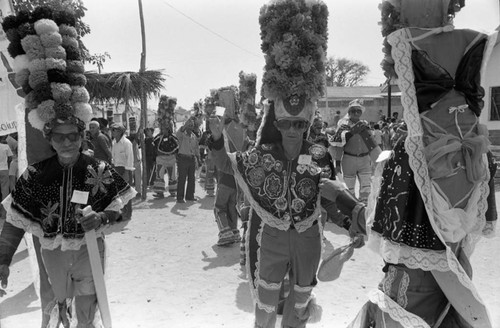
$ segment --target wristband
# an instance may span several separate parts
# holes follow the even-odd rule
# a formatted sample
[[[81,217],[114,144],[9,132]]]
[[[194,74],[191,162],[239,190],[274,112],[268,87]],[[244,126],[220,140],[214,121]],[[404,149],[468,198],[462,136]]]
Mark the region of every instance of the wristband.
[[[109,223],[109,219],[105,212],[100,212],[99,215],[101,220],[101,224],[104,225],[110,224]]]

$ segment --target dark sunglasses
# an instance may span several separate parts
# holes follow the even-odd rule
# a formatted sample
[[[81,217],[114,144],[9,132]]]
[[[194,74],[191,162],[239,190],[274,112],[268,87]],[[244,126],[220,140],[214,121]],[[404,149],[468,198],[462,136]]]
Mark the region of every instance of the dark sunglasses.
[[[276,124],[277,128],[281,130],[287,130],[291,128],[292,127],[297,130],[306,128],[308,123],[307,121],[293,120],[294,121],[286,120],[280,120],[276,122]]]
[[[78,132],[68,133],[69,134],[57,133],[53,132],[52,134],[51,132],[51,139],[56,142],[59,143],[64,142],[65,139],[67,139],[71,142],[75,142],[79,140],[81,136],[82,135]]]

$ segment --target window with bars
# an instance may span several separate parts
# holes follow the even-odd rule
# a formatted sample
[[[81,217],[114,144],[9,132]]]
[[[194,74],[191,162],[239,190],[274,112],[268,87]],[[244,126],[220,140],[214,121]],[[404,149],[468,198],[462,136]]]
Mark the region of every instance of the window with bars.
[[[490,110],[490,120],[493,121],[500,121],[500,87],[492,87],[491,89]]]

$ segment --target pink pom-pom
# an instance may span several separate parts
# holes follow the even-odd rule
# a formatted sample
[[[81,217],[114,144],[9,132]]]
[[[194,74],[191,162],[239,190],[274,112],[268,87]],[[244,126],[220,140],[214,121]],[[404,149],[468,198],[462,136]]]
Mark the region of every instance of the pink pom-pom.
[[[71,73],[83,73],[85,72],[84,65],[82,61],[74,60],[68,60],[66,63],[67,67],[67,71]]]
[[[92,107],[87,103],[77,103],[73,104],[73,106],[75,113],[74,115],[80,119],[87,124],[91,119],[93,115],[92,114]]]
[[[90,99],[89,93],[85,87],[78,86],[74,86],[72,87],[73,91],[71,98],[71,103],[88,103]]]
[[[29,35],[27,36],[21,40],[21,45],[29,59],[30,60],[38,59],[42,59],[45,58],[45,50],[41,43],[41,42],[40,38],[36,35]]]
[[[18,85],[20,86],[24,86],[28,84],[29,74],[30,76],[29,70],[27,69],[23,69],[21,70],[16,72],[15,80]]]
[[[47,70],[54,69],[60,70],[62,71],[66,70],[66,61],[62,59],[51,58],[47,58],[45,59]]]
[[[61,46],[62,42],[62,37],[58,32],[54,32],[52,33],[48,33],[40,35],[41,42],[44,47],[46,48],[50,48],[54,47]]]
[[[36,109],[32,109],[28,114],[28,120],[32,127],[38,130],[43,131],[44,125],[45,127],[45,122],[42,121]]]
[[[31,73],[28,80],[29,84],[32,89],[36,89],[43,85],[44,84],[48,83],[48,80],[47,71],[41,70],[43,71],[35,71]]]
[[[15,57],[13,65],[13,68],[15,72],[18,72],[22,70],[27,69],[30,61],[27,55],[19,55]]]
[[[47,123],[49,122],[56,117],[54,108],[55,102],[52,100],[45,100],[39,104],[36,110],[41,121]]]
[[[61,59],[66,60],[66,53],[65,49],[61,46],[57,46],[59,47],[47,48],[45,49],[45,53],[46,57],[50,58]]]
[[[73,27],[65,24],[61,24],[59,27],[59,33],[62,35],[66,35],[70,37],[76,38],[78,35],[76,29]]]
[[[71,46],[77,48],[79,46],[76,38],[64,35],[63,37],[62,35],[62,45],[65,47],[67,47]]]
[[[25,97],[25,107],[28,109],[35,109],[38,105],[39,103],[36,98],[36,92],[34,91],[30,91]]]
[[[21,40],[21,43],[22,47],[26,53],[29,51],[34,49],[43,50],[43,47],[41,43],[40,37],[36,35],[29,35],[27,36]]]
[[[45,59],[35,59],[31,61],[28,68],[31,74],[37,71],[46,71],[47,69],[45,61]]]
[[[60,103],[65,103],[70,101],[72,94],[73,91],[69,84],[63,83],[51,83],[51,90],[54,100]]]
[[[51,33],[60,31],[57,25],[53,20],[45,19],[40,19],[34,23],[34,28],[37,34],[39,35]]]

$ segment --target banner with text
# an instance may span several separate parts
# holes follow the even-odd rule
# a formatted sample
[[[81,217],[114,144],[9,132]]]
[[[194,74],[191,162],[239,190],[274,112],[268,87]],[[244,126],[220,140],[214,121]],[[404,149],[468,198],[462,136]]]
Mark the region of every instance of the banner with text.
[[[4,31],[0,25],[0,136],[10,134],[17,131],[17,121],[16,106],[24,101],[23,96],[23,91],[15,81],[15,73],[13,69],[13,63],[14,61],[10,56],[7,50],[9,42]],[[0,24],[5,17],[14,13],[10,0],[0,0]]]

